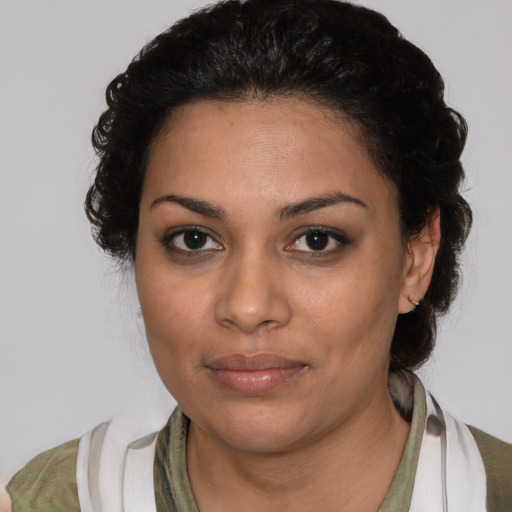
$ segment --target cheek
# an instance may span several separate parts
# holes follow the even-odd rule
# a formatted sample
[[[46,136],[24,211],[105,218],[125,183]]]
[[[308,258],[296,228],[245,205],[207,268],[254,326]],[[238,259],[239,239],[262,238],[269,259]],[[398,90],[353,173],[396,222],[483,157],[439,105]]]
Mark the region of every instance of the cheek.
[[[136,268],[136,276],[137,290],[145,325],[147,339],[155,365],[165,383],[178,371],[186,371],[184,364],[188,362],[190,366],[197,366],[197,341],[206,339],[206,324],[209,296],[196,280],[186,279],[180,274],[170,271],[168,262],[147,254],[142,251],[137,255]]]
[[[208,295],[202,292],[200,287],[188,286],[178,279],[160,279],[153,285],[151,280],[146,279],[139,289],[139,295],[149,343],[167,345],[168,350],[174,348],[173,344],[182,340],[192,344],[195,336],[200,334],[204,329],[205,319],[209,306]]]
[[[141,305],[148,344],[155,367],[163,383],[170,393],[178,402],[183,403],[197,398],[193,384],[196,380],[196,376],[202,369],[202,358],[201,341],[206,339],[204,323],[201,319],[201,311],[204,311],[204,304],[200,303],[200,293],[187,293],[186,289],[180,288],[180,283],[175,280],[164,282],[159,281],[158,286],[152,286],[151,280],[145,280],[140,293]]]
[[[301,328],[324,341],[317,344],[325,351],[324,356],[346,364],[348,358],[355,363],[357,359],[380,357],[387,357],[397,317],[397,307],[401,283],[401,266],[400,251],[395,248],[386,256],[380,251],[370,250],[356,253],[341,266],[334,275],[325,276],[304,283],[296,292],[296,304],[300,304],[299,317],[304,320]]]

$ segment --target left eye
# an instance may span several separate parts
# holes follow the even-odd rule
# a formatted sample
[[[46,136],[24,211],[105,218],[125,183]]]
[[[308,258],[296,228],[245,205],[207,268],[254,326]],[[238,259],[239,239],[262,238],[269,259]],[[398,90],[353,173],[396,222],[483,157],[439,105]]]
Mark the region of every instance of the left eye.
[[[338,248],[342,243],[339,236],[336,236],[331,233],[319,230],[313,230],[299,236],[291,245],[287,247],[287,250],[291,250],[309,252],[329,252]]]

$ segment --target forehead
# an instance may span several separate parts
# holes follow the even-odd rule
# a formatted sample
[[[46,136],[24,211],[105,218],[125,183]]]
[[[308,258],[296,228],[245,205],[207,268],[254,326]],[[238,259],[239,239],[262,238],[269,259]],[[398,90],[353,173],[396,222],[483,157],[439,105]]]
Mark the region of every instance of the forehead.
[[[219,199],[223,202],[243,198],[245,204],[253,206],[263,201],[277,205],[281,203],[336,191],[356,196],[371,207],[376,202],[396,203],[394,186],[378,171],[367,151],[360,142],[360,136],[354,124],[328,109],[308,101],[295,98],[281,98],[270,101],[242,101],[236,102],[204,101],[188,104],[174,112],[165,128],[153,143],[149,156],[144,186],[143,197],[169,193],[177,193],[205,199]]]

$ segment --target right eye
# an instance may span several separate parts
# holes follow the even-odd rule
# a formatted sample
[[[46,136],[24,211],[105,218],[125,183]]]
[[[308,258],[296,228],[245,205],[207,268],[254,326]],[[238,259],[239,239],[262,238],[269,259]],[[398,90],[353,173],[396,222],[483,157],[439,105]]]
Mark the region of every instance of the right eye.
[[[206,251],[218,251],[223,249],[223,247],[215,241],[212,237],[202,230],[195,228],[188,229],[183,229],[177,232],[171,234],[165,237],[164,242],[169,249],[187,252]]]

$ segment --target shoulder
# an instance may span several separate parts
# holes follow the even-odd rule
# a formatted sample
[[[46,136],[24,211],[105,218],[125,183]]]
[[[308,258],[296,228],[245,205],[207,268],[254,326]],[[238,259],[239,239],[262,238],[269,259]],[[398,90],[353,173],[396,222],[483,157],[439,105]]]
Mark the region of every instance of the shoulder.
[[[159,433],[156,447],[154,473],[156,507],[158,511],[175,512],[179,510],[198,510],[195,502],[188,478],[186,463],[186,440],[189,422],[188,418],[183,414],[180,408],[176,407],[167,424]]]
[[[494,437],[474,427],[467,425],[474,438],[480,452],[484,465],[487,477],[488,501],[488,508],[490,512],[506,510],[512,510],[512,445]]]
[[[78,440],[73,440],[40,454],[33,459],[12,478],[7,487],[12,500],[13,512],[49,512],[75,512],[80,512],[76,483],[76,463],[78,447]]]

